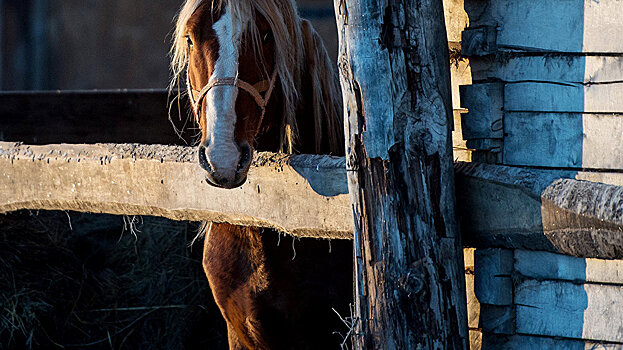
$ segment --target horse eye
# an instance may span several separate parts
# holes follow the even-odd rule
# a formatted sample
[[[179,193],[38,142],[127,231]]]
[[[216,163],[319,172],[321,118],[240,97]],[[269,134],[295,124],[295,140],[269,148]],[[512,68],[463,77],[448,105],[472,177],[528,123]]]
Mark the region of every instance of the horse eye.
[[[272,34],[269,30],[269,32],[265,33],[262,38],[262,42],[265,43],[266,43],[272,38]]]
[[[186,37],[187,45],[191,48],[193,47],[193,43],[192,40],[189,35],[186,35]]]

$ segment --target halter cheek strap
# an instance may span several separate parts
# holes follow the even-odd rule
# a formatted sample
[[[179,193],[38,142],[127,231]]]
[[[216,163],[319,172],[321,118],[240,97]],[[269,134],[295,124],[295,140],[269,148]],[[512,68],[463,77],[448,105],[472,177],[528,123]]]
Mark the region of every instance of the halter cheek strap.
[[[250,94],[254,99],[256,103],[261,110],[260,120],[258,126],[258,131],[263,120],[266,108],[274,87],[278,71],[274,70],[271,76],[270,80],[263,80],[253,85],[250,84],[240,79],[231,77],[223,78],[214,78],[209,81],[207,85],[203,87],[200,91],[192,88],[192,87],[188,73],[186,81],[190,99],[196,121],[199,122],[199,110],[206,95],[213,87],[220,86],[233,86],[243,90]],[[265,92],[265,96],[262,97],[261,93]]]

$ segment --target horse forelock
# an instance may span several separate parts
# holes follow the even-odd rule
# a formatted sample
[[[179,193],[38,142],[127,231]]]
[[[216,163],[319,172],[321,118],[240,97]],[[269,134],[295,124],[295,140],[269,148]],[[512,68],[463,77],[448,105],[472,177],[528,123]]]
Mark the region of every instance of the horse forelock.
[[[336,128],[341,135],[341,126],[336,126],[332,121],[336,107],[341,107],[341,94],[335,88],[335,73],[328,61],[328,56],[317,34],[313,32],[312,39],[318,41],[317,45],[309,42],[309,37],[303,34],[304,28],[293,0],[186,0],[178,14],[171,52],[171,67],[173,75],[169,89],[175,88],[183,75],[188,63],[188,51],[185,38],[187,22],[197,9],[205,3],[209,3],[211,10],[227,9],[233,19],[238,20],[241,24],[247,40],[256,52],[261,52],[261,41],[255,18],[257,12],[266,19],[272,31],[275,45],[275,69],[279,78],[284,101],[281,125],[281,142],[283,151],[292,152],[297,133],[296,113],[300,98],[302,75],[305,69],[312,69],[312,80],[328,80],[324,89],[315,85],[313,101],[315,111],[323,111],[314,113],[316,124],[324,124],[334,153],[344,152],[339,139],[332,136]],[[316,60],[314,65],[307,67],[306,63],[309,59]],[[320,129],[316,127],[316,139],[321,140]],[[341,149],[333,150],[336,146]]]

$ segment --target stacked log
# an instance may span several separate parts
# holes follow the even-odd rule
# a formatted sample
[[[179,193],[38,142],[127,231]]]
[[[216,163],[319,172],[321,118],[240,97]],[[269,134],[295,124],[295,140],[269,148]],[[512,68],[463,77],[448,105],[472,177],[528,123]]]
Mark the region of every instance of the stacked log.
[[[457,201],[477,204],[462,219],[462,228],[474,227],[477,221],[487,232],[463,231],[466,243],[475,247],[473,294],[468,290],[469,325],[473,333],[472,348],[495,349],[539,349],[620,348],[623,341],[619,313],[622,306],[623,284],[620,275],[623,262],[623,257],[616,247],[621,227],[602,227],[603,221],[592,215],[609,209],[615,217],[622,217],[623,207],[620,199],[608,195],[607,184],[621,185],[623,164],[623,44],[616,38],[622,30],[623,3],[615,0],[583,1],[546,0],[535,2],[524,0],[465,0],[465,10],[469,18],[469,26],[462,32],[462,55],[469,58],[473,84],[460,87],[461,106],[468,111],[462,115],[462,135],[474,161],[504,165],[478,189],[474,186],[471,192],[457,192]],[[577,211],[572,225],[563,230],[551,221],[562,220],[570,211]],[[483,207],[470,199],[488,196],[493,200]],[[481,165],[462,165],[468,175],[477,173]]]

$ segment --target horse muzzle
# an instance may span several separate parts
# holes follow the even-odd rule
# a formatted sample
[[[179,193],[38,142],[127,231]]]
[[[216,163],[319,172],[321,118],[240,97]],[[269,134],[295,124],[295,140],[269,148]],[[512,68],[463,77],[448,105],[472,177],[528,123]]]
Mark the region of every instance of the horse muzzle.
[[[198,147],[198,157],[200,166],[206,171],[206,179],[209,184],[216,187],[229,189],[239,187],[246,181],[248,172],[252,159],[253,150],[247,142],[243,142],[238,148],[239,157],[236,165],[230,165],[225,167],[216,165],[214,161],[211,161],[206,148],[202,143]]]

